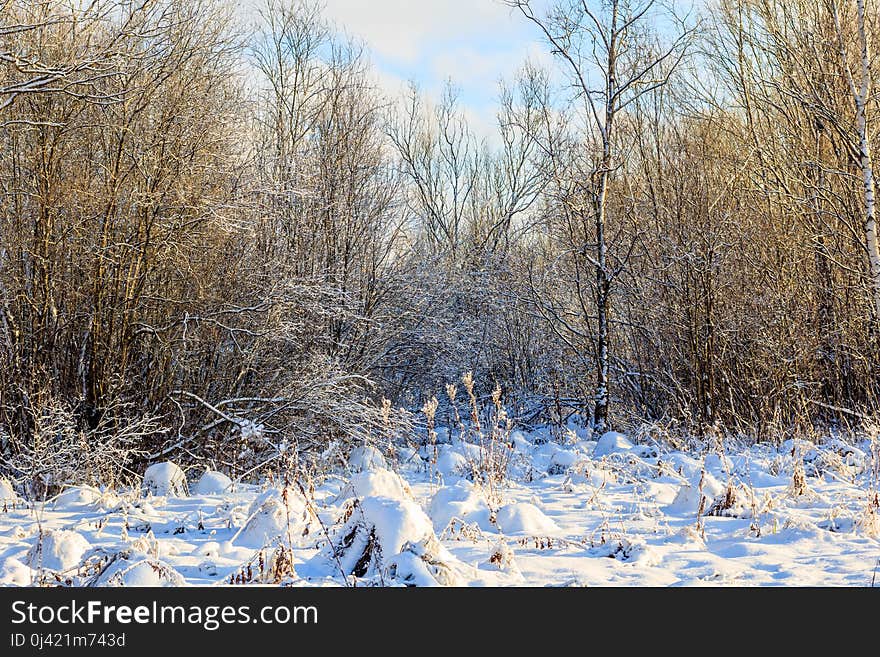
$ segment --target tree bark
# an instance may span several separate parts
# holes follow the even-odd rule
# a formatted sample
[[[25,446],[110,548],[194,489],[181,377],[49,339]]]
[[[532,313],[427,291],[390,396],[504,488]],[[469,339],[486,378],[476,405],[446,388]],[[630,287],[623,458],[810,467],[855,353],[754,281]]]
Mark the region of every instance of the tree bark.
[[[864,230],[874,304],[875,323],[880,323],[880,245],[878,241],[875,195],[875,187],[869,138],[867,124],[867,107],[870,91],[870,62],[866,27],[865,0],[857,0],[857,25],[860,50],[861,70],[860,86],[858,90],[852,85],[856,114],[856,127],[859,140],[859,167],[862,175],[865,216]],[[848,64],[844,58],[844,65]]]

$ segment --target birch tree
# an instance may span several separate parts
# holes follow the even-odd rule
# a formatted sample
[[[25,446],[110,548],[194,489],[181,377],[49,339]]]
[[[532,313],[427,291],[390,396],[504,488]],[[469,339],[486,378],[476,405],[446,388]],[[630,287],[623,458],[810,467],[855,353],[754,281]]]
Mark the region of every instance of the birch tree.
[[[875,321],[880,323],[880,243],[878,243],[878,233],[875,200],[876,191],[868,121],[868,108],[872,93],[872,78],[868,31],[866,20],[866,0],[856,0],[856,35],[855,44],[857,51],[854,73],[848,49],[846,33],[841,22],[838,0],[829,0],[839,45],[840,60],[852,98],[855,116],[854,127],[857,140],[857,159],[863,184],[864,221],[865,241],[875,308]]]
[[[571,90],[572,103],[587,131],[584,148],[590,148],[591,137],[597,137],[596,153],[587,154],[591,165],[577,174],[581,179],[572,181],[574,191],[585,191],[589,206],[569,208],[583,221],[592,223],[591,239],[573,247],[593,268],[596,329],[594,342],[595,388],[592,422],[594,431],[601,433],[607,428],[610,401],[609,354],[612,296],[612,285],[621,272],[623,263],[610,263],[608,253],[608,198],[611,181],[620,164],[620,117],[640,96],[666,84],[688,49],[693,30],[676,28],[672,40],[662,45],[649,26],[663,14],[655,0],[636,2],[623,0],[595,3],[584,0],[573,0],[557,4],[545,14],[538,13],[530,0],[511,0],[507,3],[518,10],[543,36],[560,65]],[[581,194],[573,193],[570,198],[579,198]]]

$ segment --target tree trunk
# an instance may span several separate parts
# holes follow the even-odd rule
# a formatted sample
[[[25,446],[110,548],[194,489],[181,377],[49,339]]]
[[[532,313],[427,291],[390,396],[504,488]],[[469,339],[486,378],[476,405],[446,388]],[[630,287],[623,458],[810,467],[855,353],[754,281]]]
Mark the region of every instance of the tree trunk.
[[[865,210],[865,236],[869,262],[870,277],[874,300],[875,322],[880,322],[880,246],[878,240],[875,200],[875,189],[869,138],[867,126],[867,106],[870,88],[870,64],[865,19],[865,0],[857,0],[858,28],[861,53],[861,86],[855,97],[857,130],[859,139],[859,162],[863,183],[863,194]]]
[[[610,285],[607,266],[607,246],[605,236],[608,179],[610,175],[612,163],[612,150],[611,133],[614,117],[614,107],[612,99],[614,86],[614,75],[609,74],[605,122],[602,132],[603,151],[600,166],[597,192],[595,198],[595,225],[597,252],[596,265],[597,349],[596,359],[597,373],[593,427],[594,433],[603,434],[607,429],[609,402],[608,360]],[[609,71],[614,71],[613,44],[609,60]]]

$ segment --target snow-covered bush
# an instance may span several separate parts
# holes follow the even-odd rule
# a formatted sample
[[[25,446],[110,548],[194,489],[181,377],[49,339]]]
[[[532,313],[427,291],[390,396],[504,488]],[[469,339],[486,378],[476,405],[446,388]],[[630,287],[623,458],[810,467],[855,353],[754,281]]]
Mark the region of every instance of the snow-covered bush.
[[[509,535],[545,536],[558,536],[562,533],[557,524],[533,504],[522,502],[505,505],[497,510],[496,523],[502,532]]]
[[[102,497],[101,491],[95,488],[87,486],[76,486],[67,488],[54,498],[52,502],[53,506],[58,509],[96,504]]]
[[[431,583],[448,584],[455,583],[452,571],[454,559],[438,541],[429,518],[415,502],[384,497],[367,497],[355,504],[348,519],[338,532],[332,543],[324,548],[315,558],[327,568],[341,568],[345,575],[381,581],[394,580],[410,585]]]
[[[467,480],[461,479],[454,484],[442,487],[435,493],[429,506],[429,512],[435,528],[439,532],[443,532],[454,517],[466,523],[476,523],[482,529],[488,531],[494,530],[490,518],[491,512],[485,494],[482,489]]]
[[[671,504],[666,507],[666,512],[685,515],[696,514],[701,507],[705,510],[709,508],[715,498],[723,493],[725,487],[711,474],[706,472],[702,479],[702,488],[700,484],[700,474],[694,476],[681,486],[677,492]]]
[[[98,572],[89,579],[86,584],[93,587],[171,587],[186,586],[186,580],[180,573],[167,563],[151,556],[131,550],[123,550],[111,556],[106,562],[101,564]]]
[[[613,454],[632,452],[634,446],[624,434],[613,431],[609,431],[602,435],[595,447],[592,456],[596,459]]]
[[[149,466],[144,473],[143,484],[143,489],[146,494],[151,494],[155,496],[184,496],[187,492],[186,478],[182,469],[173,462],[167,461]]]
[[[61,572],[66,571],[78,565],[83,555],[90,547],[89,542],[80,534],[74,531],[62,530],[47,531],[37,536],[25,559],[26,565],[35,570],[42,569]]]
[[[398,475],[392,471],[383,469],[375,469],[354,474],[340,492],[338,499],[342,500],[354,497],[361,498],[379,496],[397,499],[413,499],[412,492],[408,484]]]
[[[73,485],[114,486],[133,483],[135,477],[129,474],[137,458],[142,454],[141,445],[146,438],[160,436],[164,430],[156,417],[136,413],[126,404],[110,404],[95,426],[84,426],[76,410],[69,405],[49,397],[36,407],[28,407],[30,430],[25,436],[5,436],[6,452],[0,466],[0,477],[4,476],[12,480],[26,498],[35,500],[53,497],[65,487]]]
[[[233,482],[228,476],[220,472],[208,470],[203,473],[193,488],[193,493],[197,495],[216,495],[224,493],[231,490]]]
[[[351,452],[348,460],[349,468],[354,472],[360,472],[374,470],[382,470],[387,469],[387,464],[384,457],[378,449],[370,445],[364,445],[354,448]]]
[[[258,497],[252,504],[248,513],[248,520],[234,540],[236,544],[255,549],[261,548],[280,542],[288,542],[300,536],[309,519],[307,504],[301,493],[292,487],[281,489],[270,489]]]
[[[17,496],[11,483],[6,478],[0,478],[0,506],[4,502],[13,502],[17,500]]]

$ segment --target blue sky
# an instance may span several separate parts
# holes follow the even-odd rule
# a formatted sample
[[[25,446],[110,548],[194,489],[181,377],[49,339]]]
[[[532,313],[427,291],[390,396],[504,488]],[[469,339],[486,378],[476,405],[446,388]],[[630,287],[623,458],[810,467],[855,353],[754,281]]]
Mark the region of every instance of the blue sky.
[[[499,78],[511,79],[525,60],[544,61],[549,57],[531,25],[520,15],[497,0],[324,0],[325,16],[347,33],[363,40],[369,48],[381,85],[392,93],[398,93],[412,79],[430,96],[437,97],[447,79],[451,78],[459,90],[461,103],[475,132],[481,136],[489,136],[493,132]]]
[[[557,67],[537,28],[517,11],[507,6],[500,0],[316,0],[323,8],[322,14],[338,30],[366,44],[380,86],[391,98],[402,97],[410,81],[415,82],[429,99],[438,98],[447,80],[451,80],[458,90],[460,106],[475,134],[493,143],[497,139],[496,120],[500,79],[511,81],[527,59],[550,71]],[[532,0],[537,14],[541,14],[552,4],[553,0]],[[673,4],[687,8],[702,4],[704,0],[673,0]],[[263,0],[245,0],[244,7],[261,5]]]

